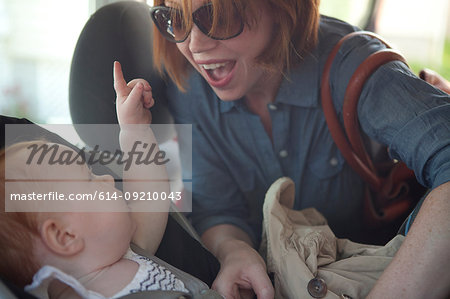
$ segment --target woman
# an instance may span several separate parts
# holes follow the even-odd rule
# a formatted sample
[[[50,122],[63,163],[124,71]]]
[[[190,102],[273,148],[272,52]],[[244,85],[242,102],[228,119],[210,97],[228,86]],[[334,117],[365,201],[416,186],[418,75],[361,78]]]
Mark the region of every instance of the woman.
[[[259,298],[272,298],[273,290],[262,259],[254,249],[259,241],[264,193],[273,181],[281,176],[290,176],[296,184],[295,208],[315,207],[324,214],[338,236],[350,236],[357,233],[361,226],[361,200],[363,196],[363,182],[345,162],[331,138],[319,102],[320,78],[326,58],[331,49],[342,36],[358,29],[340,21],[318,15],[318,0],[249,0],[245,1],[157,0],[151,14],[157,28],[154,39],[154,58],[159,67],[168,73],[176,86],[168,89],[169,106],[177,123],[193,123],[193,189],[192,221],[205,244],[220,261],[222,267],[212,287],[228,298],[246,297],[252,289]],[[450,96],[434,88],[414,76],[402,63],[392,62],[381,67],[367,82],[358,106],[358,116],[363,130],[368,136],[389,147],[392,157],[403,161],[414,170],[420,182],[433,190],[428,195],[415,222],[398,254],[372,291],[372,298],[401,298],[445,297],[449,293],[450,277],[440,262],[449,260],[450,194]],[[353,70],[371,53],[384,47],[379,41],[358,36],[346,42],[336,57],[330,74],[333,98],[337,109],[341,112],[343,94]]]

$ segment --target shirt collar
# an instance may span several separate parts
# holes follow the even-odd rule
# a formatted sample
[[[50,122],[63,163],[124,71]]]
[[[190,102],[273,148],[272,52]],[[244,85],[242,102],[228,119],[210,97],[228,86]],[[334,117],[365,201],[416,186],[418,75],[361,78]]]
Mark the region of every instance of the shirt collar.
[[[220,100],[216,95],[216,100],[219,101],[219,111],[222,113],[224,113],[228,112],[235,107],[237,107],[240,105],[236,103],[241,101],[241,99],[239,99],[235,101],[224,101]]]
[[[318,99],[318,94],[320,86],[319,69],[319,62],[317,52],[315,50],[312,54],[307,54],[304,60],[287,74],[283,80],[275,100],[275,103],[283,103],[296,106],[310,108],[317,107],[319,106]]]

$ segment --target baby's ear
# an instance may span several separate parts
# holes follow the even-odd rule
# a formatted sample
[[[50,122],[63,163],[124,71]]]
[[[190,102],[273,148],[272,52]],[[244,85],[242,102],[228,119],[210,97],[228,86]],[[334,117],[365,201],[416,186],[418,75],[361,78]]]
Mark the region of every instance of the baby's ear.
[[[71,229],[70,225],[66,225],[61,219],[55,218],[50,218],[45,220],[41,227],[40,232],[43,243],[47,246],[49,250],[59,255],[66,256],[71,256],[76,254],[83,250],[84,246],[84,242],[83,238]]]

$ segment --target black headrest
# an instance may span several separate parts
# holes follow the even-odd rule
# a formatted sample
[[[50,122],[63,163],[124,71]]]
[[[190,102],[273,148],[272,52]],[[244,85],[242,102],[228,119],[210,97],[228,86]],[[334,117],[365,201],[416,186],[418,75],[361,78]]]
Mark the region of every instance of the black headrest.
[[[171,118],[165,104],[165,92],[166,84],[154,69],[152,61],[152,30],[153,26],[149,12],[149,8],[146,4],[132,1],[123,1],[104,6],[92,15],[82,30],[75,49],[72,61],[69,85],[69,103],[72,120],[74,124],[117,124],[117,117],[115,107],[115,96],[112,73],[113,61],[118,60],[122,65],[125,79],[127,82],[135,78],[144,78],[150,83],[156,103],[152,109],[153,123],[171,123]],[[88,145],[100,145],[105,141],[108,145],[112,140],[117,139],[117,134],[99,136],[81,128],[75,127],[81,139]],[[165,137],[157,136],[159,140]]]

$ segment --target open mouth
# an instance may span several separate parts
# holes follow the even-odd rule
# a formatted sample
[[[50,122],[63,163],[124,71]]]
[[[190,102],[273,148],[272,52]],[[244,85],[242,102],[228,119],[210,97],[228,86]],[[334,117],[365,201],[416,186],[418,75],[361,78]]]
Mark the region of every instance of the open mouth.
[[[233,72],[234,67],[236,62],[234,61],[229,61],[225,62],[205,64],[198,64],[202,69],[206,75],[207,80],[212,86],[217,87],[222,87],[226,85],[231,80]]]

